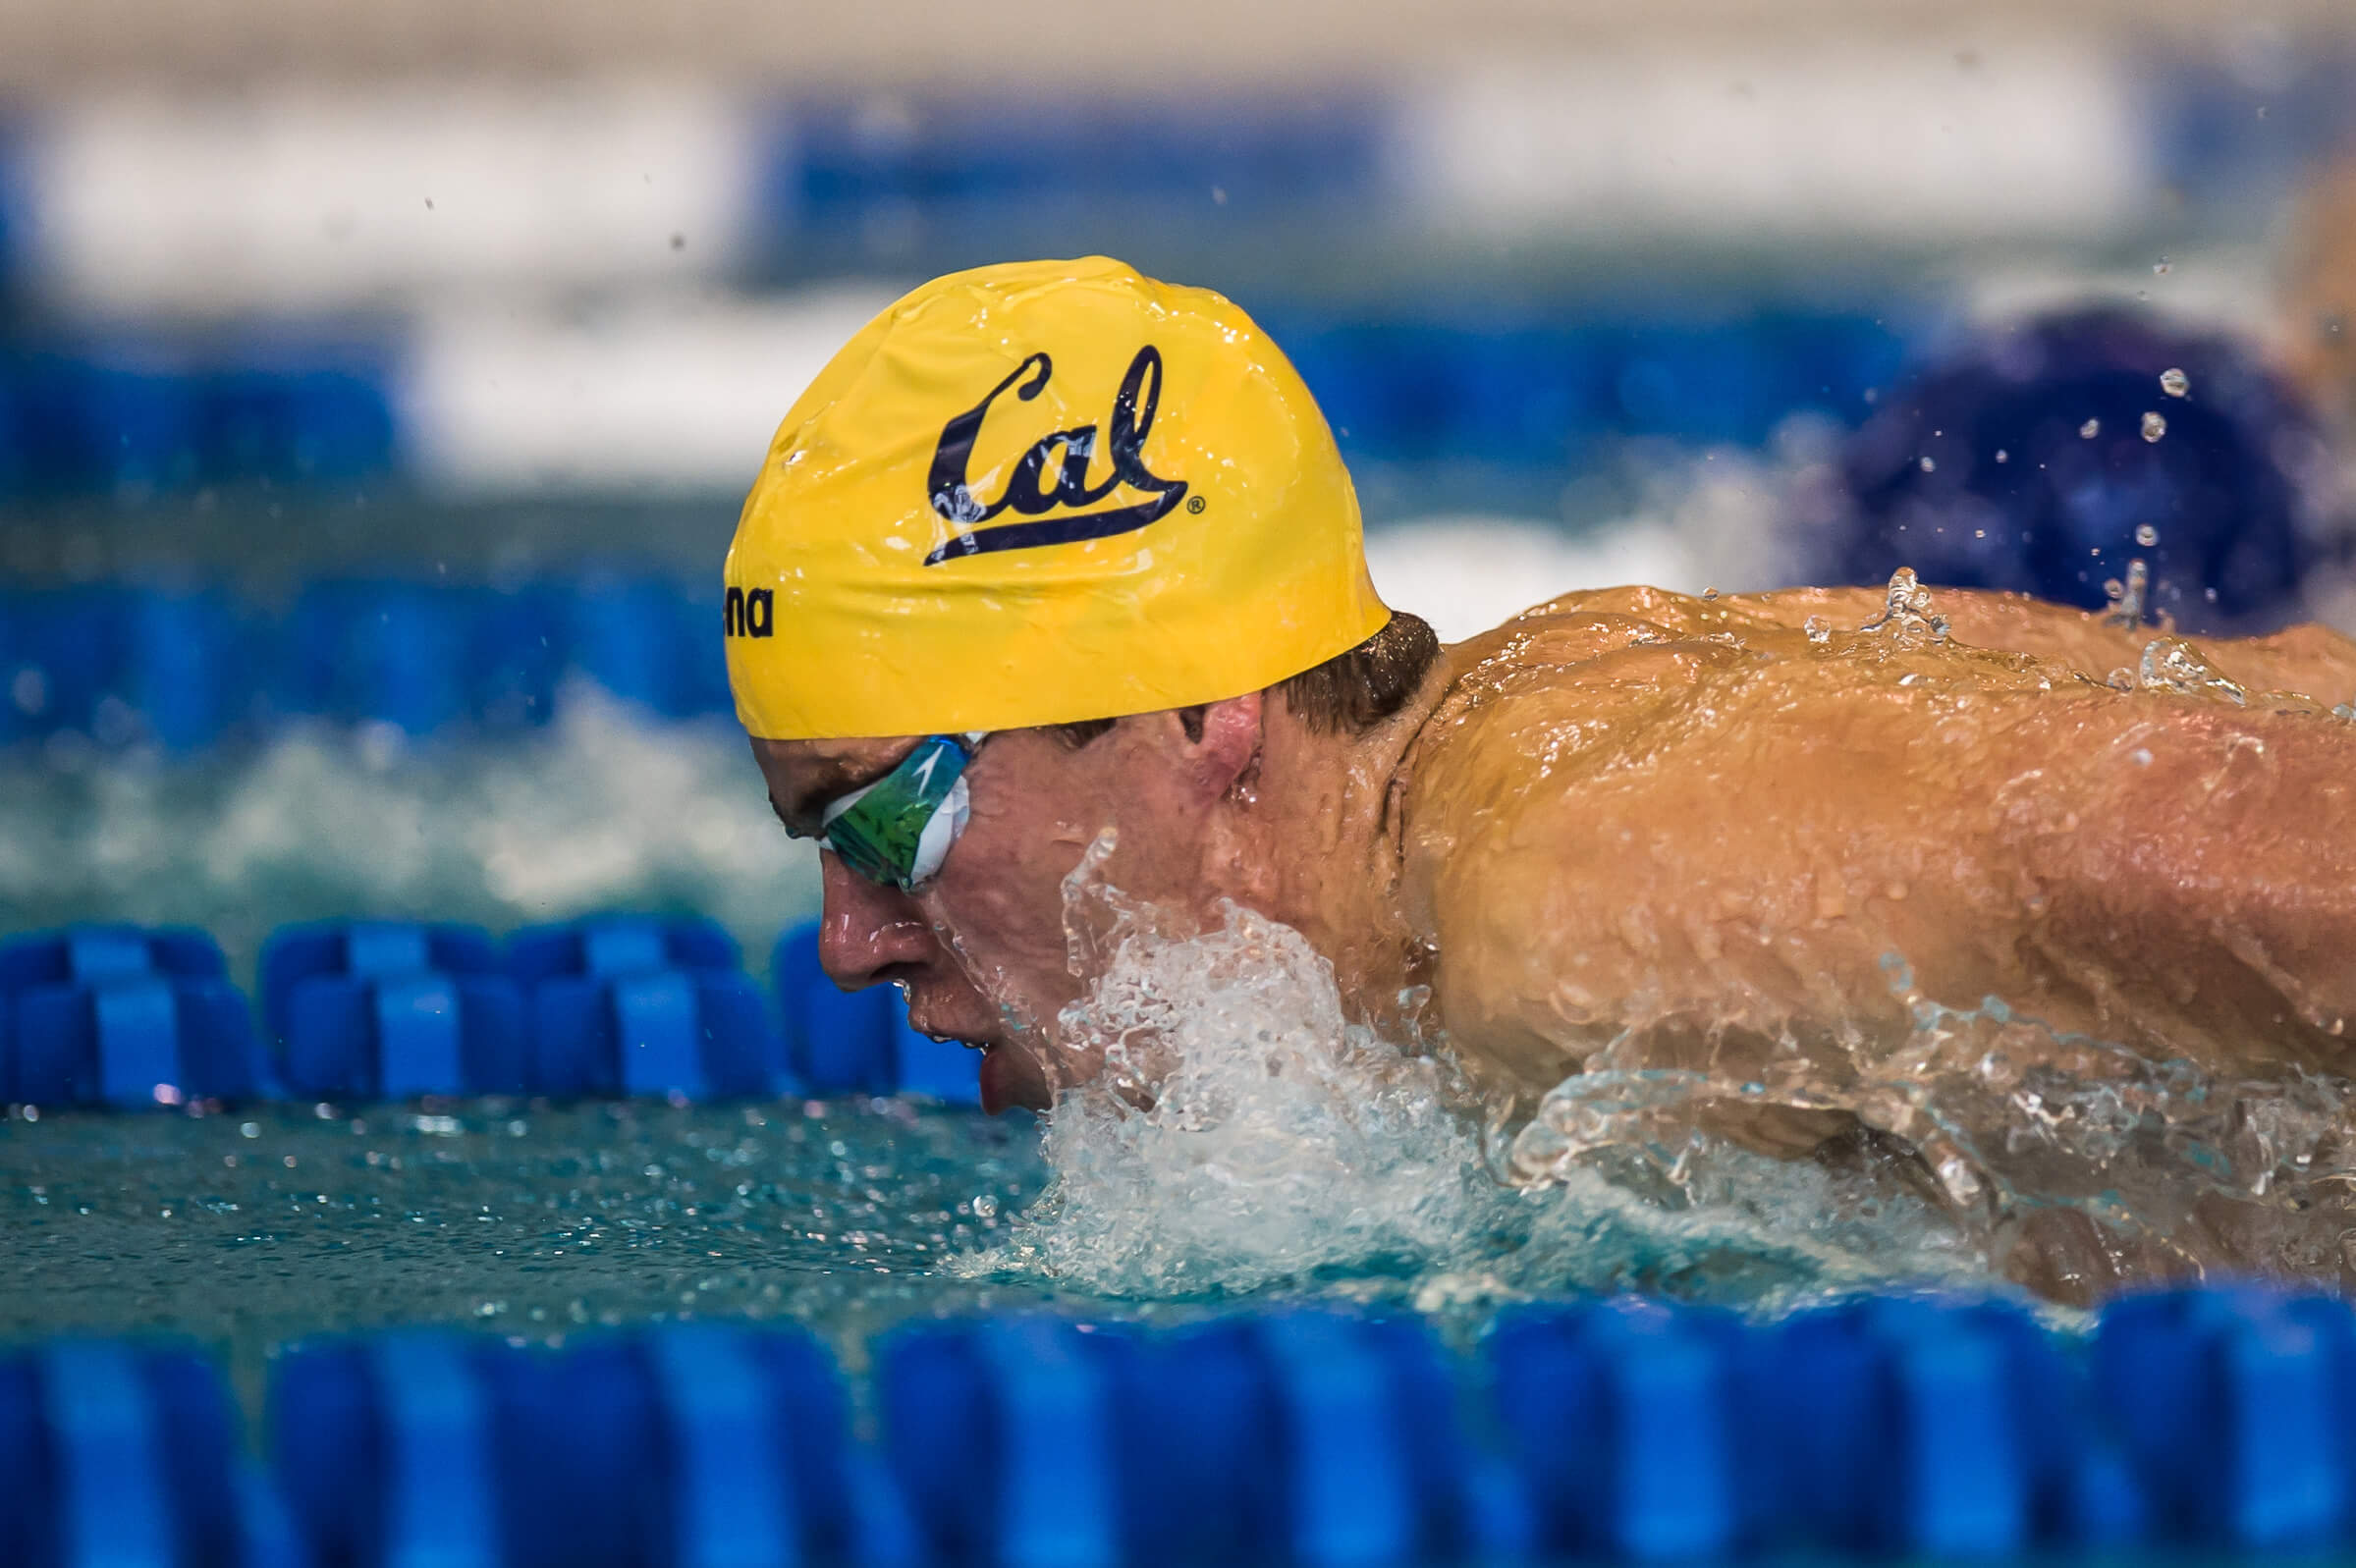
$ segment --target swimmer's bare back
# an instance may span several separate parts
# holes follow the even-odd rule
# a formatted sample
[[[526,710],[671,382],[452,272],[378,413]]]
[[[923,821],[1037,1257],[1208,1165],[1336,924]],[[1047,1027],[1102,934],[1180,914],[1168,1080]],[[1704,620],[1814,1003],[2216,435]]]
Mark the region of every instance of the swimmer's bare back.
[[[1646,1062],[1756,1076],[1777,1041],[1839,1031],[1904,1036],[1913,998],[1969,1009],[1991,996],[2042,1024],[2229,1071],[2270,1061],[2356,1072],[2356,729],[2329,709],[2356,696],[2356,643],[2311,626],[2267,639],[2181,646],[2020,596],[1937,591],[1933,614],[1885,621],[1881,590],[1806,590],[1704,600],[1646,588],[1567,595],[1450,651],[1452,685],[1411,758],[1405,814],[1407,917],[1439,948],[1438,1000],[1452,1040],[1480,1077],[1541,1091],[1616,1040],[1650,1045]]]

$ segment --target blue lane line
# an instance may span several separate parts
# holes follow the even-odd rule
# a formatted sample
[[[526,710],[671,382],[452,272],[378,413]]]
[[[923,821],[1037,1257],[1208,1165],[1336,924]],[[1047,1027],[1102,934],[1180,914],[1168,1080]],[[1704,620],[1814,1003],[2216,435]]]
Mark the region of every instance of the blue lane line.
[[[1449,1358],[1416,1322],[1278,1307],[1164,1330],[1017,1312],[904,1327],[877,1347],[873,1438],[850,1430],[840,1373],[821,1348],[794,1330],[683,1323],[528,1350],[490,1337],[410,1327],[296,1351],[271,1368],[275,1497],[242,1500],[231,1403],[217,1367],[122,1343],[60,1339],[0,1358],[0,1456],[12,1461],[0,1520],[8,1560],[63,1568],[282,1564],[261,1524],[291,1517],[319,1560],[411,1568],[490,1568],[549,1540],[550,1507],[602,1522],[563,1550],[570,1568],[645,1564],[795,1568],[879,1539],[851,1515],[923,1516],[926,1530],[862,1560],[977,1568],[1178,1568],[1216,1539],[1223,1561],[1433,1568],[1490,1560],[1456,1514],[1459,1477],[1485,1466],[1550,1523],[1533,1561],[1985,1562],[2331,1560],[2356,1541],[2349,1473],[2356,1317],[2342,1299],[2234,1284],[2129,1294],[2104,1308],[2088,1336],[2047,1330],[2010,1302],[1890,1292],[1764,1320],[1634,1299],[1540,1306],[1508,1318],[1474,1358]],[[1255,1399],[1214,1421],[1218,1441],[1248,1451],[1155,1464],[1205,1437],[1199,1346],[1245,1345]],[[2043,1486],[2100,1472],[2113,1497],[2087,1513]],[[1715,1472],[1702,1492],[1672,1487],[1697,1460]],[[1264,1515],[1222,1476],[1279,1499]],[[1202,1532],[1168,1527],[1170,1507],[1201,1514]]]
[[[26,504],[105,498],[134,502],[215,487],[268,486],[311,490],[346,488],[386,478],[398,468],[400,447],[390,389],[389,351],[367,344],[271,344],[266,337],[225,359],[198,355],[167,340],[104,344],[0,343],[0,498]]]
[[[1811,409],[1853,423],[1868,411],[1864,394],[1895,376],[1908,342],[1895,317],[1781,309],[1726,315],[1718,304],[1696,301],[1688,313],[1477,319],[1351,318],[1279,306],[1263,322],[1300,369],[1353,462],[1398,464],[1441,461],[1538,475],[1564,475],[1596,442],[1615,436],[1657,436],[1697,443],[1759,444],[1790,413]],[[0,342],[0,502],[34,506],[95,501],[132,505],[212,489],[265,488],[319,495],[426,478],[400,424],[387,344],[288,341],[210,359],[167,339],[97,344]]]

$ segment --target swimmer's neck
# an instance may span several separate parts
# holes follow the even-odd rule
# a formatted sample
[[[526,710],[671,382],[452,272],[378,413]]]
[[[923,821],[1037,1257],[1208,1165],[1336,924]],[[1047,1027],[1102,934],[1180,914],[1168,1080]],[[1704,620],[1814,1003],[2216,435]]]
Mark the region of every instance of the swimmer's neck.
[[[1405,1020],[1401,995],[1421,980],[1422,950],[1403,900],[1404,807],[1415,748],[1452,679],[1452,660],[1446,651],[1405,707],[1372,730],[1358,734],[1318,732],[1287,709],[1283,697],[1270,693],[1264,713],[1261,752],[1237,788],[1247,796],[1260,842],[1231,859],[1235,901],[1298,930],[1332,965],[1348,1019],[1397,1038]]]

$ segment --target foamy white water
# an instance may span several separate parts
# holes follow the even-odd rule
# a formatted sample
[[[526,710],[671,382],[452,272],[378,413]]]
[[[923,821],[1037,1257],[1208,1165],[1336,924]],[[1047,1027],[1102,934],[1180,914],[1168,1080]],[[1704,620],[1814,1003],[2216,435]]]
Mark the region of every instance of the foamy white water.
[[[1827,1292],[1918,1281],[2031,1282],[2067,1300],[2115,1281],[2222,1270],[2337,1281],[2347,1246],[2351,1085],[2312,1075],[2236,1082],[2045,1028],[1994,1000],[1960,1011],[1916,995],[1902,962],[1890,971],[1917,1023],[1905,1042],[1845,1041],[1795,1052],[1789,1081],[1770,1086],[1645,1069],[1608,1051],[1510,1128],[1493,1124],[1441,1052],[1405,1049],[1347,1022],[1330,966],[1291,929],[1231,905],[1219,930],[1179,939],[1107,889],[1080,887],[1068,919],[1102,960],[1088,995],[1061,1019],[1067,1046],[1107,1051],[1126,1093],[1102,1081],[1066,1093],[1043,1126],[1050,1184],[998,1247],[959,1262],[960,1273],[1043,1280],[1107,1296],[1198,1299],[1288,1287],[1402,1297],[1428,1309],[1579,1289],[1644,1288],[1769,1309]],[[1779,1107],[1846,1113],[1866,1142],[1827,1161],[1771,1159],[1715,1132],[1722,1111]]]
[[[471,921],[499,929],[616,907],[705,912],[737,934],[756,967],[779,929],[816,911],[816,855],[787,839],[772,815],[740,730],[729,720],[663,725],[584,682],[565,688],[550,726],[525,737],[486,743],[410,741],[388,727],[298,729],[253,749],[226,749],[201,759],[99,758],[82,741],[12,759],[0,793],[0,929],[24,930],[81,918],[200,924],[213,931],[242,966],[271,926],[295,919],[369,916]]]
[[[1116,1070],[1150,1076],[1155,1091],[1146,1108],[1101,1082],[1067,1094],[1043,1125],[1050,1185],[998,1247],[958,1263],[966,1275],[1041,1278],[1106,1296],[1204,1298],[1318,1284],[1346,1295],[1396,1294],[1431,1310],[1582,1288],[1644,1286],[1758,1306],[1879,1281],[1977,1273],[1985,1262],[1966,1236],[1928,1204],[1901,1193],[1868,1193],[1830,1171],[1721,1148],[1710,1153],[1715,1181],[1665,1195],[1614,1168],[1565,1167],[1516,1186],[1495,1175],[1479,1108],[1444,1057],[1410,1053],[1345,1021],[1331,968],[1296,931],[1232,905],[1220,930],[1182,940],[1157,935],[1149,915],[1097,889],[1083,893],[1114,910],[1108,962],[1087,998],[1062,1019],[1067,1043],[1114,1050]]]

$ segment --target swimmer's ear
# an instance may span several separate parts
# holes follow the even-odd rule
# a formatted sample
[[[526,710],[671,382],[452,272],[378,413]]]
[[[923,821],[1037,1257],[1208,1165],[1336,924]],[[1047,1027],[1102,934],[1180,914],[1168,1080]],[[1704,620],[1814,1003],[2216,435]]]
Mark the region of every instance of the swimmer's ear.
[[[1256,691],[1188,711],[1199,716],[1195,724],[1186,726],[1188,751],[1196,787],[1208,801],[1225,797],[1255,769],[1262,742],[1262,694]]]

